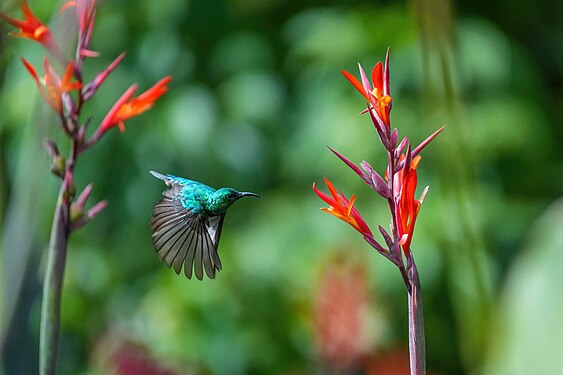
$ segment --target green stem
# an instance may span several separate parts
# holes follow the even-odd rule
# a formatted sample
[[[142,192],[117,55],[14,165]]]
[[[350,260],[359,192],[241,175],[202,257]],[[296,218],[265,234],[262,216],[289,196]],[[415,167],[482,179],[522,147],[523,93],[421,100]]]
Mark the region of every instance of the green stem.
[[[63,180],[60,191],[54,215],[49,246],[48,253],[48,258],[43,290],[43,296],[41,316],[40,341],[40,375],[54,375],[57,361],[58,343],[60,328],[60,312],[62,287],[67,249],[67,241],[69,233],[69,209],[65,197],[67,185]]]
[[[421,285],[419,275],[412,254],[409,249],[407,256],[407,271],[410,284],[410,291],[408,291],[409,327],[409,347],[411,375],[426,375],[424,319]]]

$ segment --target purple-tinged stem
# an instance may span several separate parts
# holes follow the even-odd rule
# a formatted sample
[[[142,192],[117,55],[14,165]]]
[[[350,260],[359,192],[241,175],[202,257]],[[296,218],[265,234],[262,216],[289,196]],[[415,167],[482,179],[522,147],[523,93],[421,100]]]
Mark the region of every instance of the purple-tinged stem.
[[[425,350],[425,343],[424,320],[421,284],[420,280],[414,259],[409,249],[407,256],[407,272],[410,283],[410,290],[408,293],[409,327],[409,347],[411,375],[426,375]]]
[[[60,330],[61,300],[66,260],[68,239],[70,234],[70,203],[73,197],[72,174],[78,153],[78,141],[77,136],[78,130],[77,121],[79,117],[83,100],[82,92],[79,92],[78,98],[79,106],[74,106],[71,100],[67,103],[68,119],[75,119],[76,123],[71,130],[63,111],[59,112],[62,128],[71,140],[71,148],[57,202],[53,219],[46,270],[43,287],[43,295],[41,315],[39,365],[39,375],[55,375],[57,362]],[[76,60],[80,63],[76,65],[75,74],[79,81],[82,81],[80,60]]]

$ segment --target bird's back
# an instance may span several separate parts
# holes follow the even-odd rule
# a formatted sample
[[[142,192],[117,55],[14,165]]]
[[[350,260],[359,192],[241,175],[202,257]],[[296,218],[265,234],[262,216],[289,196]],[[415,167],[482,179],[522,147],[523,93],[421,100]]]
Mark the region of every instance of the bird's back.
[[[179,184],[182,188],[179,194],[181,197],[181,202],[184,208],[188,210],[194,211],[194,213],[205,213],[207,199],[209,195],[214,193],[216,190],[202,183],[184,178],[171,175],[166,175],[171,180],[173,184]]]

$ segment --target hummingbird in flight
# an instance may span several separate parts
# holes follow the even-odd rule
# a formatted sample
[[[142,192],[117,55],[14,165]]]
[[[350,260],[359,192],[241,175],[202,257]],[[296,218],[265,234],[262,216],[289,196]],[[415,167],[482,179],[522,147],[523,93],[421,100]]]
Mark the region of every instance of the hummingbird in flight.
[[[150,170],[153,176],[163,181],[170,188],[162,193],[163,197],[156,205],[153,211],[151,220],[152,242],[159,257],[169,268],[173,267],[178,275],[183,267],[186,278],[191,279],[193,271],[198,280],[203,280],[203,269],[209,278],[215,278],[216,271],[220,271],[222,266],[217,250],[226,211],[233,203],[243,197],[249,196],[260,197],[257,193],[241,192],[231,188],[225,188],[215,189],[202,183],[168,174],[164,175]]]

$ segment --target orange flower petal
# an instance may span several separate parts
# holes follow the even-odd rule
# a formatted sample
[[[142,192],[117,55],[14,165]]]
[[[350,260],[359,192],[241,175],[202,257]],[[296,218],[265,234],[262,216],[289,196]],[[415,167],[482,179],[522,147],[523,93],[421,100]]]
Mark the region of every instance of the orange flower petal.
[[[354,203],[356,198],[353,194],[350,200],[348,209],[347,214],[347,216],[350,216],[353,206]]]
[[[340,198],[336,190],[330,180],[327,179],[329,178],[324,178],[325,183],[330,192],[334,199],[338,202],[340,202]]]
[[[326,194],[321,191],[317,188],[315,183],[313,183],[313,188],[316,194],[326,203],[331,206],[337,203],[334,199],[330,197]]]
[[[99,131],[104,132],[113,126],[117,124],[118,120],[116,119],[116,115],[119,110],[126,102],[130,100],[134,93],[137,87],[137,84],[133,84],[126,90],[110,110],[106,116],[103,120],[99,128]]]
[[[365,97],[367,101],[371,103],[373,101],[372,100],[359,81],[350,73],[346,71],[342,70],[341,71],[341,72],[350,83]]]
[[[417,169],[421,159],[421,157],[422,156],[418,155],[412,159],[410,167],[411,170],[415,170]]]
[[[356,198],[354,194],[349,201],[342,193],[338,193],[330,181],[325,178],[325,182],[334,198],[332,198],[318,190],[315,184],[313,184],[313,189],[322,200],[329,204],[329,208],[321,208],[321,210],[330,214],[346,222],[356,229],[360,234],[365,235],[372,234],[369,228],[355,207],[353,206]]]

